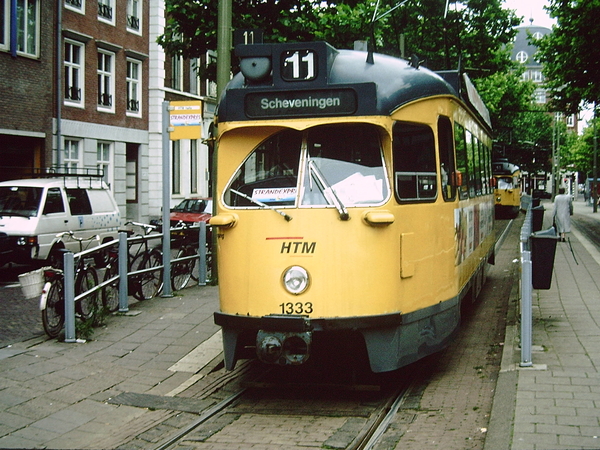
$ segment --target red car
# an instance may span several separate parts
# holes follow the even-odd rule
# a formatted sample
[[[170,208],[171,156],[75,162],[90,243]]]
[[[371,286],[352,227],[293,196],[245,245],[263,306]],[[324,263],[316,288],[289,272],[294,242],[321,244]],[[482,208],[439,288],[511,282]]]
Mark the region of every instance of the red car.
[[[176,206],[170,210],[170,223],[172,227],[177,225],[177,223],[181,221],[189,225],[190,225],[202,222],[208,223],[208,222],[212,215],[212,198],[190,198],[182,201]]]

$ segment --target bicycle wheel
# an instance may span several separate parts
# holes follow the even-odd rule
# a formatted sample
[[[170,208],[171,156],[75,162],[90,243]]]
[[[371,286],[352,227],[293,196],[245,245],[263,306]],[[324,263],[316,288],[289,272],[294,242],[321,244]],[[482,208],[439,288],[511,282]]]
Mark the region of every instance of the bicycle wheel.
[[[118,279],[104,286],[102,293],[102,302],[105,309],[110,312],[116,312],[119,308],[119,279]],[[103,279],[104,282],[114,277],[118,274],[118,268],[117,261],[113,261],[106,266],[106,268]]]
[[[65,323],[64,306],[63,281],[61,277],[51,283],[47,296],[45,308],[42,309],[41,313],[43,326],[46,333],[50,338],[57,338]]]
[[[75,283],[75,296],[77,296],[88,291],[98,285],[98,276],[95,269],[92,267],[85,267],[77,272]],[[76,310],[82,319],[86,320],[92,317],[95,311],[99,310],[99,302],[98,291],[92,293],[77,302],[76,306]]]
[[[190,259],[188,260],[174,263],[171,267],[171,282],[173,290],[178,291],[186,287],[189,281],[193,276],[193,272],[196,265],[196,259]],[[177,253],[176,259],[191,256],[196,254],[195,249],[190,246],[182,246]]]
[[[163,269],[157,269],[139,275],[139,285],[138,296],[133,295],[140,300],[145,300],[150,299],[157,295],[162,288]],[[139,268],[141,270],[155,267],[162,266],[162,252],[157,249],[153,249],[146,253],[145,253]]]

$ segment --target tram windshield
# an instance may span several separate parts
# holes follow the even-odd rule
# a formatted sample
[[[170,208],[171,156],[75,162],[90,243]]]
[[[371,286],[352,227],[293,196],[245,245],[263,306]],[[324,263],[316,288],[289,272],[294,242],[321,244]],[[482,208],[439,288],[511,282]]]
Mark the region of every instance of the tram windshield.
[[[342,216],[345,207],[381,204],[388,196],[389,189],[386,177],[379,135],[375,127],[367,124],[356,124],[348,125],[337,124],[314,127],[306,131],[286,130],[272,136],[257,147],[241,165],[225,193],[225,202],[230,206],[236,207],[297,206],[328,206],[337,208]]]

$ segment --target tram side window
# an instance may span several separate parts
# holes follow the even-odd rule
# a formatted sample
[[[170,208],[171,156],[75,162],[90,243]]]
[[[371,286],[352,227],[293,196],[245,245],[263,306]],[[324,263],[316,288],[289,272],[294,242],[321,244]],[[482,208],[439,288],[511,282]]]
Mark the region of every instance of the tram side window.
[[[455,170],[454,151],[452,126],[449,118],[441,116],[438,120],[438,143],[440,154],[440,167],[442,190],[444,201],[450,201],[454,199],[456,194],[456,187],[453,181],[455,177]]]
[[[466,130],[465,132],[467,151],[468,177],[468,183],[469,197],[474,198],[477,194],[477,179],[479,175],[477,165],[475,159],[475,146],[474,137],[470,131]]]
[[[396,194],[400,202],[415,201],[434,201],[437,195],[437,180],[434,137],[432,129],[425,125],[402,122],[395,122],[393,129],[393,154]]]
[[[295,130],[285,130],[270,137],[257,146],[240,167],[225,194],[224,199],[226,204],[230,206],[260,206],[260,203],[279,206],[294,205],[297,194],[298,175],[302,138],[302,133]]]
[[[469,195],[469,174],[467,160],[467,148],[466,143],[465,130],[463,126],[455,122],[455,142],[456,152],[457,170],[461,175],[462,182],[460,183],[459,190],[459,198],[462,200],[467,199]]]

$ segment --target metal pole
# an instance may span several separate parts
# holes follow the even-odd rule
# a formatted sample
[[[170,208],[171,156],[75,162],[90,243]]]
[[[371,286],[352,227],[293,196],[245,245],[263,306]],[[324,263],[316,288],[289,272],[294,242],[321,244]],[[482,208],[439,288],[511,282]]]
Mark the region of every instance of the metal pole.
[[[75,321],[74,286],[74,256],[72,252],[65,252],[63,258],[64,272],[63,270],[64,282],[65,320],[65,343],[72,343],[77,342],[76,338]]]
[[[217,51],[217,102],[230,79],[231,63],[231,48],[232,10],[232,0],[219,0],[218,7]]]
[[[162,142],[163,148],[162,161],[163,171],[162,212],[163,234],[163,288],[162,297],[172,297],[172,290],[170,281],[171,275],[171,268],[170,264],[171,254],[170,225],[170,190],[171,192],[170,179],[171,174],[170,167],[170,142],[169,128],[170,124],[169,109],[169,102],[164,100],[163,105],[162,130]]]
[[[122,230],[119,234],[118,263],[119,285],[119,311],[124,313],[129,311],[128,304],[128,250],[127,233]]]
[[[598,194],[597,190],[598,182],[597,154],[597,128],[596,121],[597,117],[596,112],[596,104],[594,101],[594,107],[593,130],[594,135],[593,138],[594,147],[593,158],[593,179],[591,185],[592,185],[593,213],[597,213],[598,203]]]
[[[522,296],[521,303],[521,358],[520,367],[528,367],[532,366],[532,290],[532,275],[531,252],[523,250],[521,252],[521,265],[522,269],[521,280],[521,292]]]
[[[206,284],[207,273],[206,254],[206,222],[200,222],[199,237],[199,242],[198,253],[199,257],[198,274],[199,286],[205,286]]]

